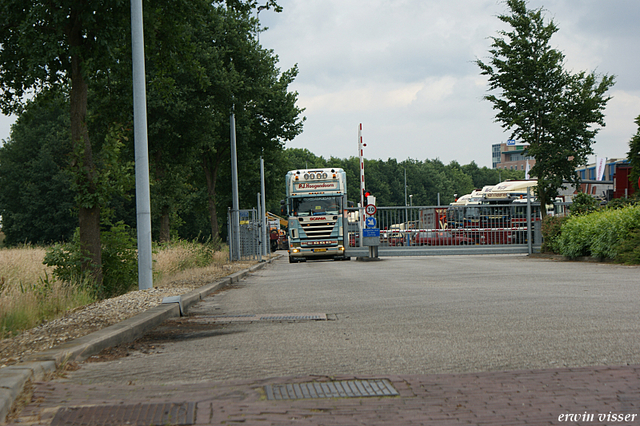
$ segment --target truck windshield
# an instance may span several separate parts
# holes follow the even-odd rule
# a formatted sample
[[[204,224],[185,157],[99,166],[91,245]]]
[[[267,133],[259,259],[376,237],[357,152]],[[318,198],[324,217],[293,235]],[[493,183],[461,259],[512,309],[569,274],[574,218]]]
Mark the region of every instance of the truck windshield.
[[[302,198],[294,198],[292,201],[292,211],[295,216],[307,216],[314,215],[335,214],[339,214],[341,209],[340,207],[341,199],[340,197],[304,197]]]

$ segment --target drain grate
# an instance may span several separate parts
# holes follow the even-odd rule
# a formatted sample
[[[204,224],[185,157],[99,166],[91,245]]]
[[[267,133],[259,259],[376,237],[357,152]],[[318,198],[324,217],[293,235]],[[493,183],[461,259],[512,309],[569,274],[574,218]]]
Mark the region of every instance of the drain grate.
[[[292,314],[286,314],[249,314],[227,315],[216,315],[210,316],[198,315],[190,319],[188,321],[205,323],[218,322],[245,322],[268,321],[328,321],[327,313],[314,313]]]
[[[154,404],[118,405],[104,406],[74,407],[62,408],[58,410],[50,426],[118,426],[123,425],[142,426],[193,425],[195,421],[195,404],[191,402],[178,404],[172,403]]]
[[[319,382],[293,384],[273,385],[267,385],[265,388],[268,400],[314,399],[319,398],[337,398],[360,397],[393,396],[398,396],[399,394],[393,387],[389,381],[385,379],[377,379],[373,380],[362,380]]]
[[[296,320],[327,320],[326,314],[282,314],[278,315],[259,315],[259,319],[262,321],[274,321],[285,320],[289,321]]]

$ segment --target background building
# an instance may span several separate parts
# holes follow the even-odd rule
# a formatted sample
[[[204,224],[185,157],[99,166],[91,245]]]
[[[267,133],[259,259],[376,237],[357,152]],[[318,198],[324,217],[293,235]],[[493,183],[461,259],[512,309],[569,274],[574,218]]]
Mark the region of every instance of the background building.
[[[527,162],[528,160],[530,168],[535,164],[535,160],[531,157],[524,155],[524,152],[528,146],[528,144],[520,143],[515,143],[515,141],[510,141],[510,142],[492,145],[492,164],[494,169],[517,170],[525,171]]]
[[[612,181],[618,165],[628,164],[628,160],[623,158],[613,158],[611,159],[606,159],[604,165],[604,174],[602,180],[607,181]],[[577,168],[576,171],[579,175],[582,180],[598,180],[597,175],[597,171],[598,161],[594,162],[596,163],[591,163],[585,166]]]
[[[633,189],[628,183],[628,176],[630,167],[626,158],[612,158],[601,160],[597,158],[595,162],[576,168],[576,172],[579,176],[581,181],[580,188],[568,185],[560,191],[560,196],[569,202],[576,193],[583,192],[607,200],[614,198],[623,198],[629,196],[633,193]],[[517,170],[526,171],[527,161],[532,168],[535,163],[534,158],[524,155],[528,144],[518,144],[513,141],[492,145],[492,164],[494,169]],[[618,182],[614,181],[618,170],[619,172]],[[597,175],[599,167],[602,176]]]

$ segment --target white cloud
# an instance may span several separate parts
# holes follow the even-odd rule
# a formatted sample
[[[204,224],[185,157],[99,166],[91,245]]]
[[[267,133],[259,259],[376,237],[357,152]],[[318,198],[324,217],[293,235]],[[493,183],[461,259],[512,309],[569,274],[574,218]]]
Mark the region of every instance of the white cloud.
[[[0,114],[0,145],[3,140],[8,140],[10,135],[10,128],[12,124],[14,124],[17,117],[15,116],[7,116]]]
[[[507,27],[496,16],[506,12],[504,1],[497,0],[278,0],[285,10],[278,14],[265,10],[260,13],[261,23],[271,29],[260,35],[260,42],[279,56],[281,69],[287,69],[298,63],[300,72],[291,89],[299,92],[299,106],[307,109],[304,132],[287,146],[307,148],[319,156],[344,158],[357,154],[357,126],[363,122],[363,136],[368,143],[366,154],[369,158],[421,159],[438,158],[447,163],[454,159],[464,164],[474,160],[480,165],[491,166],[491,144],[506,140],[508,136],[494,120],[495,114],[490,103],[482,99],[487,92],[486,78],[480,75],[474,60],[487,58],[491,37]],[[640,18],[640,2],[636,0],[583,0],[576,2],[561,0],[529,0],[529,8],[545,7],[547,18],[552,18],[560,28],[550,43],[565,53],[567,69],[593,71],[617,76],[606,114],[607,126],[598,134],[595,149],[599,156],[624,157],[628,149],[628,141],[637,129],[633,121],[640,113],[640,56],[636,54],[640,39],[636,24]],[[0,115],[0,139],[8,139],[10,121]]]
[[[504,3],[498,0],[453,0],[446,2],[431,0],[280,0],[284,10],[282,14],[262,13],[259,19],[271,29],[261,35],[261,42],[280,56],[282,69],[299,64],[300,73],[292,88],[300,93],[299,106],[307,108],[304,133],[288,145],[307,148],[318,155],[344,158],[356,154],[357,126],[363,122],[363,136],[369,143],[365,154],[370,158],[422,159],[439,158],[445,162],[456,160],[464,164],[474,160],[481,165],[491,166],[491,145],[509,137],[494,120],[495,114],[490,103],[482,99],[487,92],[486,78],[480,75],[474,60],[487,58],[491,37],[506,26],[496,16],[507,12]],[[636,23],[640,15],[640,1],[628,0],[566,2],[562,0],[530,0],[529,8],[545,7],[547,18],[553,18],[560,28],[552,40],[552,46],[565,52],[567,68],[576,71],[594,71],[618,76],[613,98],[606,112],[607,125],[597,137],[596,149],[600,155],[617,158],[625,155],[629,138],[635,131],[633,120],[640,112],[637,96],[640,84],[636,76],[640,61],[634,50],[640,39]]]

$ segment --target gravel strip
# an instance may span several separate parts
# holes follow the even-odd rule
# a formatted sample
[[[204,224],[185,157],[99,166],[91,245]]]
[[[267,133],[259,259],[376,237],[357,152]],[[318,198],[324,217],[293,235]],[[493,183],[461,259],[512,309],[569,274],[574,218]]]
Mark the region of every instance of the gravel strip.
[[[163,287],[144,290],[132,291],[123,295],[74,309],[57,319],[49,321],[11,338],[0,340],[0,368],[22,362],[28,355],[50,349],[63,343],[86,335],[134,316],[151,308],[160,305],[164,297],[183,295],[195,289],[246,268],[257,262],[239,262],[231,265],[187,271],[174,281],[167,283]]]

